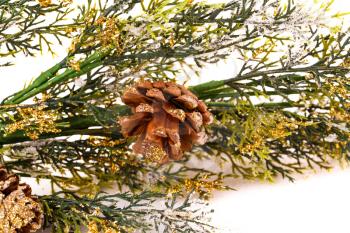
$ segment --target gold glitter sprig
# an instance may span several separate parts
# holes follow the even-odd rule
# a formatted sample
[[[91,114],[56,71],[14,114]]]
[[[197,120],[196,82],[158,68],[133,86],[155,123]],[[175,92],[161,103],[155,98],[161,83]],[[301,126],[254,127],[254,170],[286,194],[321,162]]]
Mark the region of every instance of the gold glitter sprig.
[[[175,194],[173,193],[190,192],[195,191],[199,196],[200,198],[204,199],[208,199],[212,196],[212,192],[216,190],[224,190],[228,189],[224,186],[222,179],[210,180],[210,176],[209,178],[208,175],[202,175],[204,176],[193,178],[189,178],[184,180],[183,184],[178,184],[171,187],[166,192],[170,195]]]
[[[120,233],[119,227],[114,223],[112,223],[108,221],[98,221],[100,222],[94,221],[90,221],[88,225],[88,232],[86,233],[101,233],[99,232],[106,233]],[[124,231],[127,232],[129,231]]]
[[[38,0],[39,3],[41,7],[47,7],[51,5],[52,3],[52,1],[50,0]]]
[[[116,18],[111,18],[101,17],[94,23],[100,27],[100,29],[97,35],[97,40],[100,41],[103,47],[108,47],[106,46],[113,45],[116,49],[117,53],[121,54],[123,51],[123,45],[121,37],[120,31],[117,25],[118,21]]]
[[[80,71],[81,67],[80,69],[80,61],[72,59],[68,61],[68,66],[71,68],[76,71]]]
[[[126,141],[125,139],[121,139],[115,140],[110,138],[104,137],[91,137],[88,139],[88,143],[93,146],[98,147],[114,147],[126,143]]]
[[[243,123],[243,127],[250,127],[252,124],[255,127],[247,131],[244,136],[244,140],[241,141],[239,145],[239,149],[241,153],[256,153],[260,156],[264,157],[264,155],[269,152],[266,144],[268,140],[282,140],[291,134],[293,130],[297,129],[300,126],[304,126],[309,123],[289,119],[281,114],[279,113],[264,113],[260,114],[249,117],[247,121]]]
[[[15,119],[13,123],[10,124],[5,127],[5,133],[10,134],[14,133],[19,130],[23,130],[27,136],[34,140],[38,139],[41,134],[46,133],[58,133],[62,131],[57,128],[56,122],[59,118],[59,113],[55,110],[47,110],[45,105],[41,105],[37,107],[17,108],[18,115],[18,119]]]

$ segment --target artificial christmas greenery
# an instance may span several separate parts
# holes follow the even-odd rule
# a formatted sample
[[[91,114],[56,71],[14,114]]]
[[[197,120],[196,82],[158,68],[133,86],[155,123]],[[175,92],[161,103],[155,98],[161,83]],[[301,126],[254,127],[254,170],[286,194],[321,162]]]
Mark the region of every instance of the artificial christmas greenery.
[[[312,10],[292,1],[274,0],[237,0],[213,4],[202,1],[182,0],[104,0],[97,2],[86,1],[77,10],[70,1],[32,0],[2,0],[0,4],[0,57],[2,69],[16,64],[16,56],[23,53],[32,57],[41,51],[54,53],[63,39],[71,39],[67,56],[40,74],[28,85],[2,100],[0,107],[0,123],[1,163],[7,168],[1,168],[0,191],[1,196],[0,221],[8,221],[9,229],[2,232],[27,232],[14,225],[4,203],[11,194],[3,193],[8,177],[17,177],[13,188],[35,206],[29,220],[55,232],[131,232],[215,232],[206,219],[209,212],[202,208],[212,191],[230,189],[225,182],[238,177],[271,180],[278,175],[292,180],[294,172],[301,173],[306,169],[329,168],[334,160],[347,163],[350,152],[350,87],[349,72],[350,36],[347,28],[329,24],[331,19],[341,18],[343,14],[329,15],[330,2],[315,3]],[[205,65],[227,59],[232,54],[239,69],[229,80],[214,76],[210,82],[189,86],[180,80],[193,78]],[[53,193],[37,198],[18,185],[18,176],[50,180]],[[147,139],[156,143],[159,154],[137,148]],[[8,205],[22,205],[23,199],[13,197]],[[202,135],[208,135],[207,142],[193,145]],[[157,124],[163,127],[161,132],[155,132]],[[137,97],[130,96],[133,87]],[[44,211],[44,218],[40,219],[40,211]],[[210,124],[211,115],[215,120]],[[34,232],[37,226],[28,231]]]

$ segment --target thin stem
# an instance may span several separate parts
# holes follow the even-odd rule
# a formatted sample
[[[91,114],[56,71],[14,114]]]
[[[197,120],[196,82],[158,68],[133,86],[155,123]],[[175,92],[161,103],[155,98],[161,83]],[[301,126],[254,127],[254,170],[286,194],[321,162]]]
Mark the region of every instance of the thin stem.
[[[15,94],[11,97],[4,100],[2,104],[18,104],[53,86],[54,85],[68,80],[75,77],[82,75],[103,64],[102,59],[109,53],[109,49],[108,51],[97,52],[88,57],[85,61],[81,63],[81,67],[79,71],[70,68],[66,69],[63,73],[56,76],[53,76],[65,65],[66,59],[63,60],[40,75],[33,83],[23,90]]]
[[[224,81],[225,84],[229,84],[233,82],[245,80],[255,77],[264,76],[274,74],[287,73],[308,72],[312,72],[313,70],[318,71],[327,71],[332,72],[336,71],[339,72],[343,72],[345,73],[350,71],[348,68],[346,68],[338,66],[331,67],[323,66],[308,66],[310,67],[292,68],[288,69],[284,68],[270,70],[258,72],[251,72],[247,74],[243,75],[239,75],[233,78],[228,79]]]

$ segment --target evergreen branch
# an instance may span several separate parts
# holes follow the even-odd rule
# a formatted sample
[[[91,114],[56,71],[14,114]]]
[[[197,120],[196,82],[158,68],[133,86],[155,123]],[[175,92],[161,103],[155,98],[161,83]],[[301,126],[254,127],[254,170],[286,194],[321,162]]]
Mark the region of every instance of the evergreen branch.
[[[200,209],[190,209],[194,204],[189,197],[183,202],[179,201],[175,195],[166,200],[166,195],[152,192],[144,192],[139,194],[123,193],[109,195],[103,194],[97,195],[93,198],[79,197],[72,193],[58,193],[48,196],[44,196],[40,198],[44,206],[46,227],[51,226],[53,232],[72,231],[81,233],[81,226],[85,226],[91,230],[102,230],[113,229],[117,232],[132,232],[137,229],[148,233],[157,228],[159,232],[197,232],[210,233],[214,228],[207,224],[203,218],[206,218],[207,213]],[[164,207],[155,207],[153,203],[158,200],[165,200]],[[74,222],[74,224],[69,223]]]
[[[51,47],[52,43],[47,41],[46,37],[52,35],[56,38],[59,43],[62,43],[60,38],[67,37],[66,30],[70,27],[78,27],[78,24],[63,24],[63,22],[72,11],[72,10],[67,4],[63,3],[56,5],[52,4],[48,5],[39,5],[36,1],[14,0],[5,0],[0,3],[1,14],[0,19],[0,54],[5,57],[9,56],[13,56],[21,51],[27,55],[34,55],[34,51],[43,51],[43,42],[44,42],[48,50],[53,52]],[[56,16],[54,21],[44,25],[45,17],[49,15],[54,15]]]

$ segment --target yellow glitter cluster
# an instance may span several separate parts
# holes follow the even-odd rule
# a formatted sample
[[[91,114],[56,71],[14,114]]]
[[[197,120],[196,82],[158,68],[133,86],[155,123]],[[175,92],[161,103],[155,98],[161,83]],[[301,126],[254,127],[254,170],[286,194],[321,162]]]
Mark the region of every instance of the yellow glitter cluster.
[[[41,134],[46,133],[59,133],[61,130],[56,127],[56,121],[59,115],[56,110],[46,110],[44,105],[42,105],[37,107],[17,108],[18,115],[19,119],[14,120],[14,122],[10,124],[5,127],[5,134],[11,134],[19,130],[23,130],[27,136],[34,140],[38,139]]]
[[[74,70],[76,71],[80,71],[80,61],[79,61],[72,59],[68,61],[68,66]]]
[[[104,137],[91,137],[88,139],[88,143],[93,146],[98,147],[114,147],[125,143],[126,141],[125,139],[121,139],[115,140],[110,138]]]
[[[329,94],[333,96],[334,95],[338,95],[343,98],[347,100],[350,98],[350,92],[347,88],[346,86],[350,85],[350,81],[343,78],[336,78],[332,80],[329,80],[326,84],[326,86],[329,90]],[[350,63],[350,59],[349,62]],[[350,66],[350,64],[348,65]]]
[[[110,138],[104,137],[91,137],[87,140],[88,144],[94,147],[106,147],[111,148],[111,153],[114,155],[118,155],[116,156],[109,157],[104,157],[100,156],[97,161],[99,165],[105,166],[108,164],[110,168],[112,173],[115,173],[119,171],[121,167],[122,167],[128,164],[134,164],[136,165],[134,160],[132,158],[126,157],[129,156],[125,153],[124,148],[113,148],[125,143],[126,141],[125,139],[115,140]]]
[[[341,64],[341,66],[345,67],[346,68],[350,68],[350,58],[348,58],[344,60]]]
[[[265,113],[253,117],[253,123],[254,127],[245,134],[245,138],[239,145],[239,149],[241,153],[256,153],[260,156],[264,157],[264,154],[268,153],[268,149],[265,143],[269,140],[273,140],[282,139],[290,135],[292,131],[300,126],[307,124],[308,123],[292,120],[286,117],[279,113],[273,113],[271,114]],[[251,125],[252,122],[246,121],[243,125]]]
[[[96,21],[95,24],[100,27],[100,29],[97,35],[98,42],[99,40],[104,48],[112,44],[114,48],[116,48],[118,54],[121,54],[123,51],[123,45],[122,43],[120,31],[117,25],[118,22],[116,18],[99,17]]]
[[[47,7],[51,5],[52,3],[52,1],[50,0],[38,0],[39,3],[41,7]]]
[[[122,227],[119,226],[115,223],[109,221],[103,220],[98,220],[98,223],[95,219],[95,221],[90,221],[88,225],[88,232],[86,233],[118,233],[122,232],[121,229],[124,232],[134,232],[134,229],[130,228]]]
[[[145,147],[146,154],[145,152],[145,159],[148,161],[154,163],[152,162],[158,163],[158,162],[163,160],[166,155],[166,153],[162,148],[155,144],[146,142],[142,145]]]
[[[346,122],[350,122],[350,91],[345,87],[350,85],[350,81],[343,79],[338,78],[336,81],[336,84],[332,82],[328,83],[329,89],[329,93],[334,97],[338,96],[344,100],[341,104],[340,101],[332,101],[331,104],[330,111],[330,115],[333,119]]]
[[[89,223],[88,228],[88,233],[98,233],[102,232],[107,233],[119,233],[120,231],[106,226],[105,224],[101,224],[103,225],[101,231],[100,231],[97,223],[93,221]]]
[[[196,178],[189,179],[185,179],[183,184],[178,184],[173,186],[166,191],[170,195],[176,193],[182,192],[183,191],[188,192],[195,191],[201,198],[206,199],[210,198],[214,190],[223,190],[225,189],[223,185],[223,183],[221,179],[215,180],[210,180],[208,176],[206,175]]]
[[[342,107],[338,105],[340,104],[333,104],[333,105],[330,109],[330,116],[334,119],[338,121],[349,122],[350,122],[350,115],[349,111],[346,110]],[[350,105],[348,102],[347,104],[347,108],[350,109]]]

